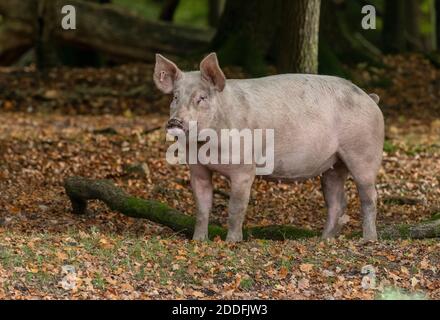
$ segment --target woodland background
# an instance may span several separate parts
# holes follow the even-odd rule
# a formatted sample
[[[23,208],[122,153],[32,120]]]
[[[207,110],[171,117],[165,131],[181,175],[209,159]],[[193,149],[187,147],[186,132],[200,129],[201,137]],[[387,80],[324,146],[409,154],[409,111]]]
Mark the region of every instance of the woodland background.
[[[1,0],[0,9],[0,298],[17,299],[168,299],[262,298],[269,299],[337,299],[440,298],[440,246],[438,233],[430,234],[429,239],[412,239],[406,226],[426,221],[439,221],[440,206],[440,0],[434,0],[302,0],[248,1],[226,0],[115,0],[110,1],[62,0]],[[348,220],[340,238],[322,242],[318,237],[279,241],[252,239],[239,244],[227,244],[218,237],[206,243],[188,241],[185,234],[149,220],[132,218],[110,209],[101,202],[92,202],[86,215],[74,215],[64,187],[65,178],[73,176],[112,180],[125,191],[139,198],[159,201],[187,216],[193,216],[195,210],[186,167],[167,165],[164,157],[166,149],[164,130],[170,100],[155,89],[152,80],[154,56],[157,51],[174,60],[185,70],[196,69],[201,57],[215,50],[228,78],[242,78],[289,72],[330,74],[348,78],[368,92],[374,92],[381,96],[380,106],[385,116],[386,134],[383,165],[378,178],[379,205],[378,226],[398,228],[400,239],[364,244],[355,235],[360,230],[359,203],[352,181],[348,186]],[[322,230],[326,215],[318,178],[294,185],[257,181],[253,190],[245,226],[287,225],[309,230]],[[228,181],[216,175],[215,207],[211,217],[213,224],[225,225],[228,190]],[[67,3],[77,8],[77,30],[60,29],[61,7]],[[377,30],[361,29],[362,6],[372,4],[377,9]]]

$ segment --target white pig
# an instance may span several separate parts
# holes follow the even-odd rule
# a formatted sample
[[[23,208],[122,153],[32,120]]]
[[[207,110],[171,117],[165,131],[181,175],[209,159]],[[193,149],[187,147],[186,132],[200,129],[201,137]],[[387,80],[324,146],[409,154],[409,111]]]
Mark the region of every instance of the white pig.
[[[328,215],[322,238],[336,237],[341,227],[340,219],[346,207],[344,185],[349,173],[353,176],[360,197],[364,240],[376,240],[377,191],[375,187],[376,177],[381,165],[384,136],[384,120],[378,105],[379,99],[378,95],[369,95],[349,81],[337,77],[305,74],[286,74],[255,79],[237,80],[227,80],[219,65],[216,54],[212,53],[201,62],[199,71],[183,72],[171,61],[158,54],[156,58],[154,81],[159,90],[167,94],[174,94],[167,130],[172,134],[187,133],[189,121],[197,121],[198,129],[209,128],[219,131],[223,129],[273,129],[275,133],[274,146],[274,169],[271,175],[262,177],[279,181],[296,181],[322,175],[321,181]],[[256,176],[256,164],[198,164],[190,164],[191,184],[197,204],[198,211],[193,239],[204,240],[208,238],[208,222],[213,200],[212,172],[216,171],[229,179],[231,188],[230,196],[227,241],[235,242],[243,239],[242,228],[253,182]]]

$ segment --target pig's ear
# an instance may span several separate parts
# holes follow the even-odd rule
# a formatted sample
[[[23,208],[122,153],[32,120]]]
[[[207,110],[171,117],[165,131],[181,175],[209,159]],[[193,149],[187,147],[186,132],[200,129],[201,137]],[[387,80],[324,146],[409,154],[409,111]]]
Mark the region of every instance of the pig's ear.
[[[167,94],[171,93],[174,88],[175,81],[181,77],[182,73],[180,69],[171,61],[159,54],[156,54],[156,61],[154,73],[154,81],[158,89]]]
[[[226,79],[224,74],[219,65],[216,53],[211,53],[201,62],[200,67],[202,78],[206,80],[212,84],[217,90],[221,92],[225,88]]]

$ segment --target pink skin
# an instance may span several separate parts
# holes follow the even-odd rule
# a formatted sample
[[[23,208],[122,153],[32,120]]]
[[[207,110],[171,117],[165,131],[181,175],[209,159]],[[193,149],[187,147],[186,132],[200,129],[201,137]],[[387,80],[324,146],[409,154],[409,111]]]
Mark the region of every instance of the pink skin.
[[[322,175],[322,187],[329,217],[321,237],[328,238],[336,236],[341,228],[340,219],[346,206],[344,186],[348,174],[352,175],[357,186],[361,202],[361,211],[363,218],[363,239],[376,241],[376,207],[377,195],[375,187],[376,177],[381,164],[384,135],[384,123],[382,114],[377,104],[380,98],[376,95],[370,96],[347,80],[335,77],[312,75],[291,74],[244,80],[226,80],[215,54],[210,54],[200,63],[200,71],[182,72],[173,62],[157,54],[154,78],[157,87],[166,94],[174,93],[168,130],[173,135],[187,131],[189,121],[197,121],[199,129],[212,128],[218,132],[222,129],[275,129],[275,164],[273,174],[264,178],[280,181],[295,181]],[[190,165],[191,183],[197,204],[198,211],[194,239],[205,241],[208,237],[208,222],[213,200],[211,175],[214,170],[230,179],[231,185],[227,241],[242,241],[242,229],[251,188],[256,175],[254,165],[197,165]]]

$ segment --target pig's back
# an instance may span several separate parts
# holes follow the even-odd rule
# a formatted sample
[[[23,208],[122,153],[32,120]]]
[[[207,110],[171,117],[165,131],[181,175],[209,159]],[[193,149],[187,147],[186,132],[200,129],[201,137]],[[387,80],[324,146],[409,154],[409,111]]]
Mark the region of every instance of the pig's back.
[[[330,76],[298,74],[286,74],[254,79],[238,80],[228,80],[228,86],[236,100],[233,105],[241,105],[241,111],[250,121],[256,121],[260,125],[281,124],[302,125],[306,122],[313,123],[317,122],[323,125],[335,124],[335,122],[357,122],[354,118],[376,117],[381,113],[376,103],[371,99],[369,95],[351,82],[341,78]],[[241,112],[235,108],[234,113]]]
[[[257,79],[243,80],[228,80],[228,94],[233,94],[235,98],[231,111],[234,115],[235,127],[242,128],[251,128],[274,129],[275,133],[275,177],[309,177],[320,173],[333,164],[340,148],[353,141],[357,143],[363,139],[380,140],[383,129],[383,120],[382,115],[376,103],[363,91],[347,80],[335,77],[314,75],[288,74]]]

